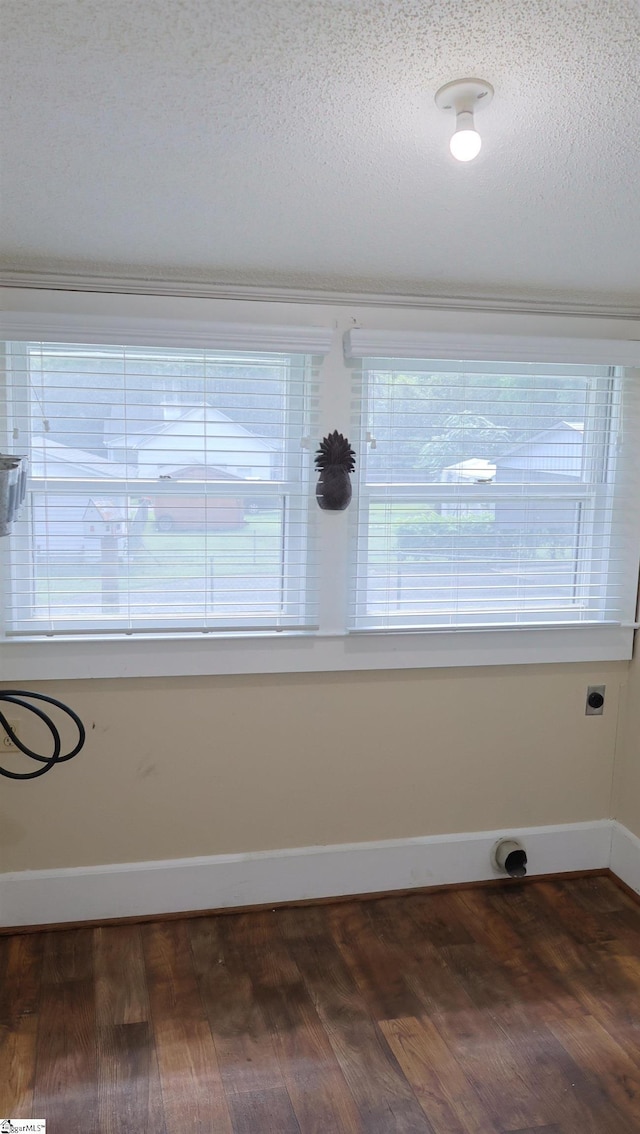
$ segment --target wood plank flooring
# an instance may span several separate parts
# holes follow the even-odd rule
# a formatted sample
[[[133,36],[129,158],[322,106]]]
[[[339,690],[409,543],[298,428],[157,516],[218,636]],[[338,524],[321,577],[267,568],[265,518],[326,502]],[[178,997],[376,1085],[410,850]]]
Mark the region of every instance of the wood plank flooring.
[[[0,938],[0,1116],[47,1119],[47,1134],[329,1134],[640,1134],[640,907],[607,876],[269,911],[17,935]]]

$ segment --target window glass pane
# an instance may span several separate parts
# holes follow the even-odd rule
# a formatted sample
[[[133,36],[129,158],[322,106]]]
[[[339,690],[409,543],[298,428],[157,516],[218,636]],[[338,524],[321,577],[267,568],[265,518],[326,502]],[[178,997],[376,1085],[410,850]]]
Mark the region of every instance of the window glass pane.
[[[462,618],[480,623],[510,620],[535,622],[538,618],[564,620],[590,608],[591,588],[578,570],[580,530],[583,503],[570,500],[457,500],[404,504],[370,503],[367,532],[361,537],[361,561],[367,568],[359,582],[364,615],[371,619],[392,618],[400,625],[454,624]],[[594,573],[591,587],[598,588],[602,580]]]
[[[32,499],[33,579],[29,577],[29,559],[17,582],[17,598],[30,604],[33,618],[81,625],[93,620],[126,626],[133,619],[188,626],[193,622],[225,627],[236,624],[250,627],[282,613],[286,498],[215,497],[202,495],[194,495],[145,497],[115,494],[109,497],[34,492]]]
[[[7,565],[12,594],[11,632],[202,630],[246,630],[306,628],[316,623],[309,503],[310,453],[300,442],[310,430],[314,376],[310,358],[296,355],[49,344],[15,344],[10,353],[9,422],[15,451],[29,452],[31,463],[30,495],[21,519],[14,525]]]
[[[597,390],[595,379],[573,374],[548,374],[440,372],[430,372],[408,368],[367,372],[367,404],[368,428],[378,442],[367,458],[367,478],[369,482],[411,481],[474,482],[483,479],[517,480],[556,476],[582,477],[584,424]]]
[[[404,628],[600,621],[621,616],[622,526],[615,504],[617,440],[621,414],[622,374],[614,368],[481,364],[364,360],[359,509],[353,533],[351,627],[356,628]]]

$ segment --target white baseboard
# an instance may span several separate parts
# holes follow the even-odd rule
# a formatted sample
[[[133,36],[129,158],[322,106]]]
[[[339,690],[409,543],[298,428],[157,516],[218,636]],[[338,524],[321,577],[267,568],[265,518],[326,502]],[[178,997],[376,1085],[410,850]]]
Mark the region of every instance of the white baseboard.
[[[534,875],[605,868],[610,864],[612,826],[609,819],[568,825],[420,837],[389,841],[300,848],[195,858],[0,874],[0,926],[13,927],[250,906],[479,881],[499,877],[490,866],[490,852],[495,842],[506,834],[524,842],[528,857],[528,873]]]
[[[615,820],[612,825],[612,844],[610,868],[614,874],[637,893],[640,894],[640,838]]]

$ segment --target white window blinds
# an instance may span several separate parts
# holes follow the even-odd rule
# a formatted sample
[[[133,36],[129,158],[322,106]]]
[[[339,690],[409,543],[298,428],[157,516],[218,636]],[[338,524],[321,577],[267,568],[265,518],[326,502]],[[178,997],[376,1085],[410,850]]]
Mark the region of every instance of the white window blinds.
[[[313,513],[309,503],[310,443],[316,406],[318,357],[304,351],[298,331],[295,350],[235,349],[48,342],[14,342],[7,345],[7,429],[5,450],[31,457],[29,501],[9,538],[0,543],[6,586],[5,632],[12,636],[210,631],[235,632],[311,629],[317,624]]]
[[[606,364],[456,360],[451,349],[446,358],[363,358],[360,366],[359,429],[361,441],[358,513],[352,531],[350,628],[356,630],[478,629],[630,624],[634,619],[637,568],[636,471],[630,427],[634,400],[622,366]],[[352,331],[351,356],[358,355],[358,333]]]

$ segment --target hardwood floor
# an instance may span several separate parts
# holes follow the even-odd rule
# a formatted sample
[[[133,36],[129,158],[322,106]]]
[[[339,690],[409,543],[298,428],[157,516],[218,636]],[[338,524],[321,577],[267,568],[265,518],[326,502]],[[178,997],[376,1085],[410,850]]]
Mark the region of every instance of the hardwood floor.
[[[640,907],[607,876],[242,914],[17,935],[0,939],[0,1116],[47,1119],[47,1134],[323,1134],[640,1134]]]

